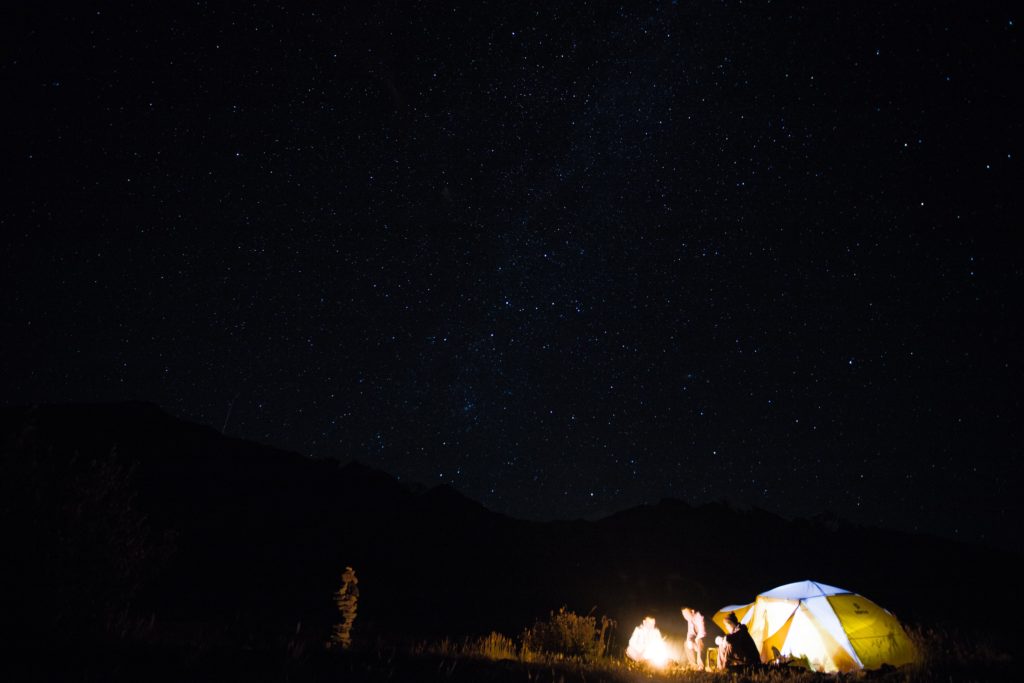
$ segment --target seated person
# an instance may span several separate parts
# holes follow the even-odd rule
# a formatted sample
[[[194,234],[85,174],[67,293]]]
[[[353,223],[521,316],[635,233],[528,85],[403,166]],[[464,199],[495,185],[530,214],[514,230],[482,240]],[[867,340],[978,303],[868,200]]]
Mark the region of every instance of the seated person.
[[[759,666],[761,662],[758,650],[745,625],[739,623],[734,612],[725,617],[727,636],[716,638],[716,642],[719,646],[717,665],[719,669],[732,669]]]

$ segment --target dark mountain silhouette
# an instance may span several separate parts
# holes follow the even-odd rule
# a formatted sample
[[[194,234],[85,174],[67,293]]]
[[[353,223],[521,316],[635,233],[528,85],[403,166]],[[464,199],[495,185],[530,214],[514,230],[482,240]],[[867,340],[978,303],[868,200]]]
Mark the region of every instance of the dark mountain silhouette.
[[[51,541],[32,540],[36,522],[25,515],[62,506],[70,488],[53,485],[54,475],[40,475],[18,488],[26,472],[87,472],[98,463],[117,463],[135,493],[131,511],[101,514],[138,514],[149,532],[140,563],[151,565],[131,603],[136,611],[155,614],[161,623],[214,624],[271,631],[294,629],[297,623],[325,631],[335,616],[331,598],[346,564],[357,568],[361,593],[356,634],[365,637],[459,636],[498,630],[512,635],[559,606],[616,617],[623,637],[646,614],[654,614],[669,632],[683,627],[677,609],[686,603],[709,613],[726,604],[751,601],[757,592],[791,581],[813,579],[863,593],[909,622],[990,626],[989,609],[1014,615],[1022,600],[1014,582],[1020,558],[1004,551],[942,539],[857,526],[836,518],[789,520],[759,509],[741,510],[724,503],[696,506],[675,500],[625,510],[598,521],[527,522],[496,514],[446,486],[416,492],[387,474],[358,463],[316,459],[225,436],[212,429],[171,417],[152,404],[123,404],[10,407],[0,410],[5,530],[16,542],[11,554],[26,560],[7,569],[16,585],[48,581],[31,555]],[[84,554],[70,559],[84,565],[95,560]],[[39,584],[24,595],[42,594],[47,586]]]

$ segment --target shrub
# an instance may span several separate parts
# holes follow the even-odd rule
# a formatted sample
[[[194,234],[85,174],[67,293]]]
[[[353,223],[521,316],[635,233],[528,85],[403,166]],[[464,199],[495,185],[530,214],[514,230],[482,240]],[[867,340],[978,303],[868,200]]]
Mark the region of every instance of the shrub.
[[[564,606],[556,612],[551,612],[547,620],[539,620],[523,633],[523,641],[524,655],[533,652],[592,660],[604,656],[607,652],[615,621],[603,615],[599,620],[593,615],[582,616],[567,610]]]
[[[134,466],[111,449],[110,454],[87,457],[56,450],[52,447],[35,442],[30,436],[5,444],[0,454],[0,535],[4,540],[3,583],[11,593],[3,615],[19,625],[22,638],[41,642],[59,633],[62,640],[73,641],[123,633],[134,618],[130,613],[134,598],[159,569],[169,553],[164,545],[153,543],[145,517],[135,508]]]
[[[919,658],[919,671],[925,678],[949,671],[970,670],[974,671],[981,667],[1007,665],[1011,662],[1010,656],[999,646],[980,634],[966,632],[947,626],[931,626],[927,627],[907,627],[907,632],[917,649]]]

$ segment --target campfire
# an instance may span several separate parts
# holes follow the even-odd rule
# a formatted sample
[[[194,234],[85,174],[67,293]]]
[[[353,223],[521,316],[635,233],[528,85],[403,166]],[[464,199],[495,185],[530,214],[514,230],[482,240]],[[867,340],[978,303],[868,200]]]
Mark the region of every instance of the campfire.
[[[641,625],[635,628],[626,651],[626,655],[635,661],[647,664],[658,669],[664,669],[672,663],[683,661],[678,648],[667,641],[656,626],[654,617],[646,617]]]

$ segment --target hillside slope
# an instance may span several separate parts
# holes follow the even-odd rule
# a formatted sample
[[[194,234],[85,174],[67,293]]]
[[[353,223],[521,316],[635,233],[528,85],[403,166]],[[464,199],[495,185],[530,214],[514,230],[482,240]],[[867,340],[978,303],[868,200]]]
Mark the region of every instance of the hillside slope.
[[[4,522],[22,543],[30,543],[34,527],[24,510],[59,509],[74,492],[42,479],[19,490],[17,478],[27,472],[84,471],[98,463],[115,462],[128,476],[136,509],[144,517],[155,565],[132,605],[166,622],[240,624],[276,632],[302,623],[324,630],[334,615],[330,597],[345,565],[355,566],[360,580],[359,626],[363,636],[413,637],[468,634],[497,630],[513,634],[561,604],[582,612],[595,610],[616,617],[625,631],[646,614],[656,615],[669,632],[682,628],[678,607],[689,603],[709,613],[724,604],[751,600],[756,593],[783,583],[810,578],[865,594],[906,620],[931,624],[949,622],[971,625],[990,604],[1011,615],[1021,603],[1019,591],[1010,590],[1020,558],[992,549],[928,537],[855,526],[833,519],[790,521],[761,510],[738,510],[722,503],[697,507],[673,500],[626,510],[599,521],[526,522],[496,514],[444,486],[417,493],[386,474],[360,464],[316,459],[224,436],[209,428],[173,418],[151,404],[124,404],[11,407],[0,410],[0,436],[6,480]],[[46,582],[37,572],[15,580]],[[35,546],[16,549],[28,558]]]

